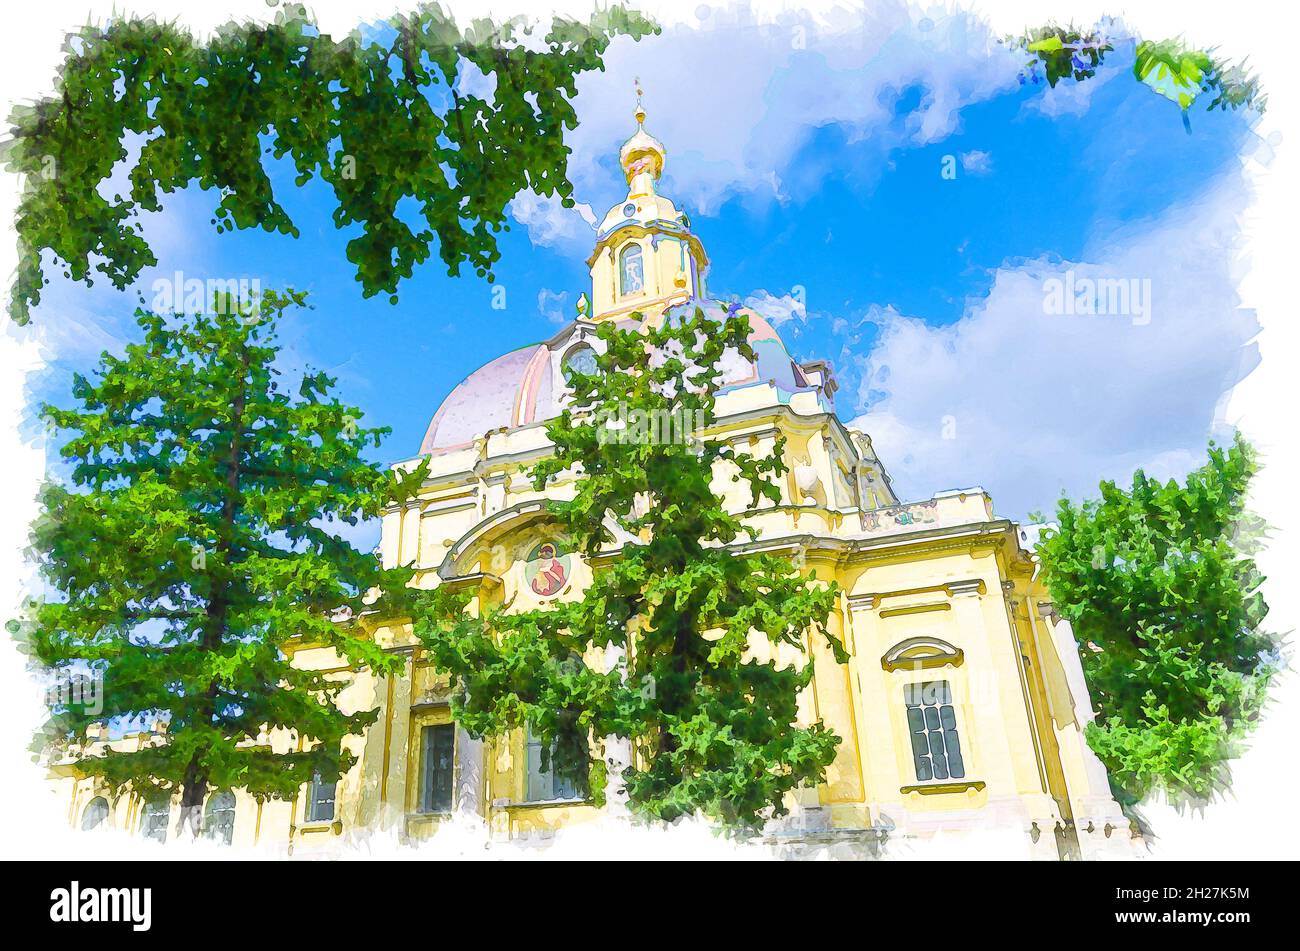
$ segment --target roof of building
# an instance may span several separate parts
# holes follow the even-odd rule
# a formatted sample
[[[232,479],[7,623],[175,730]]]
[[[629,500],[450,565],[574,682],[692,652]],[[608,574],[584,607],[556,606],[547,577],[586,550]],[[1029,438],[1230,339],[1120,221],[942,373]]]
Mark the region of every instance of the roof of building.
[[[498,357],[472,373],[452,390],[433,416],[420,450],[423,455],[465,446],[477,438],[496,429],[517,427],[554,418],[561,412],[564,389],[555,369],[561,354],[573,346],[572,323],[549,341],[530,345]],[[810,385],[799,365],[791,357],[773,326],[753,309],[715,300],[693,300],[672,307],[665,313],[668,319],[690,313],[698,306],[709,317],[721,321],[729,312],[747,315],[751,325],[750,344],[756,356],[754,363],[731,351],[723,359],[722,385],[724,390],[757,383],[770,383],[786,395]]]
[[[419,452],[430,454],[464,447],[488,433],[544,421],[560,415],[566,393],[560,362],[595,321],[616,320],[619,326],[637,326],[641,320],[674,320],[700,309],[718,323],[739,312],[749,317],[751,327],[750,344],[756,357],[751,361],[731,350],[722,357],[722,391],[768,382],[776,388],[779,402],[786,402],[795,391],[815,389],[829,412],[834,388],[829,375],[810,362],[807,372],[793,360],[775,329],[760,313],[738,304],[708,299],[696,272],[681,273],[666,295],[660,287],[650,299],[632,298],[633,303],[619,302],[620,307],[587,317],[584,306],[581,320],[569,324],[550,340],[504,354],[475,371],[453,389],[433,416]],[[598,228],[591,266],[603,246],[620,235],[654,233],[655,239],[642,247],[657,248],[660,235],[689,244],[692,265],[707,269],[707,258],[687,219],[668,198],[656,194],[654,183],[662,173],[666,152],[664,145],[644,130],[645,111],[637,103],[637,129],[620,150],[620,160],[629,183],[628,198],[611,208]]]

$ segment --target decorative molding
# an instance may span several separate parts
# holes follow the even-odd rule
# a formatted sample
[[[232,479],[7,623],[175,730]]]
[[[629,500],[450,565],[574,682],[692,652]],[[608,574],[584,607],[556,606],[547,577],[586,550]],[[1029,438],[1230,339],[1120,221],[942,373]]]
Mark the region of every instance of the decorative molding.
[[[930,669],[946,666],[960,666],[964,660],[964,651],[940,638],[928,635],[921,635],[903,640],[887,651],[881,658],[882,668],[887,672]]]
[[[957,597],[978,596],[986,593],[986,585],[983,579],[969,579],[964,581],[949,583],[946,587],[950,597]]]
[[[305,823],[291,829],[290,836],[294,835],[295,831],[299,834],[304,836],[313,834],[326,833],[338,836],[342,834],[343,826],[341,820]]]
[[[930,525],[938,522],[937,510],[938,503],[935,498],[924,501],[891,506],[884,508],[866,510],[861,514],[862,529],[867,532],[873,532],[917,525]]]
[[[503,579],[494,574],[486,572],[475,572],[466,575],[454,576],[443,579],[441,587],[455,589],[455,588],[472,587],[484,585],[491,587],[501,586]]]
[[[419,513],[420,519],[435,517],[451,513],[472,509],[476,509],[480,506],[478,501],[473,499],[440,507],[430,506],[423,508]]]
[[[497,801],[493,801],[493,808],[503,808],[508,811],[528,809],[555,809],[569,807],[594,806],[594,801],[589,798],[545,800],[533,801],[526,800],[520,801],[510,801],[498,806]]]
[[[985,781],[953,781],[955,782],[919,784],[900,787],[900,793],[905,794],[914,793],[925,795],[945,794],[981,791],[987,787]]]
[[[423,691],[419,700],[411,704],[410,709],[412,713],[428,712],[449,709],[451,701],[451,692],[449,688],[443,689],[431,689]]]
[[[952,606],[947,602],[930,602],[919,604],[903,606],[895,608],[884,609],[879,612],[879,617],[883,619],[898,616],[902,616],[923,613],[950,611]]]
[[[604,252],[609,252],[612,258],[615,247],[622,245],[628,238],[638,241],[645,236],[659,234],[676,239],[686,244],[696,261],[698,267],[702,270],[708,266],[709,258],[699,238],[683,229],[674,221],[666,219],[654,219],[644,223],[628,224],[624,220],[599,237],[591,255],[586,262],[588,269],[593,268],[598,257]]]
[[[549,512],[545,500],[530,499],[515,504],[487,516],[465,532],[447,552],[437,573],[445,582],[455,577],[455,564],[471,547],[491,534],[507,527],[513,529],[537,521],[554,520],[554,516]]]
[[[942,592],[950,598],[973,595],[983,595],[987,589],[983,579],[967,579],[958,581],[946,582],[924,586],[880,592],[871,592],[849,595],[850,610],[871,610],[879,607],[883,600],[914,595]],[[882,617],[887,615],[882,611]]]

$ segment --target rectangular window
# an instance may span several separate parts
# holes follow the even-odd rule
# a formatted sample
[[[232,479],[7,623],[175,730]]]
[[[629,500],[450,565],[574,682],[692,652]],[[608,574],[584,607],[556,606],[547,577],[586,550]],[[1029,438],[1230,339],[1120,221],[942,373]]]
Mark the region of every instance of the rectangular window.
[[[965,773],[949,683],[945,680],[908,685],[904,687],[905,703],[917,781],[922,782],[964,778]]]
[[[455,725],[450,723],[425,726],[422,731],[421,784],[420,811],[427,813],[439,813],[450,812],[452,808],[455,734]]]
[[[334,820],[337,782],[323,782],[318,772],[314,774],[308,790],[308,797],[306,822],[328,822]]]
[[[205,809],[202,824],[203,834],[206,838],[221,842],[228,846],[232,844],[237,802],[236,797],[232,790],[227,789],[215,792],[209,796]]]
[[[542,741],[534,736],[530,727],[527,736],[527,801],[538,802],[583,799],[584,795],[578,784],[572,779],[556,776],[553,768],[542,769]]]
[[[141,836],[146,839],[164,843],[167,837],[170,808],[170,798],[156,798],[145,803],[141,823]]]

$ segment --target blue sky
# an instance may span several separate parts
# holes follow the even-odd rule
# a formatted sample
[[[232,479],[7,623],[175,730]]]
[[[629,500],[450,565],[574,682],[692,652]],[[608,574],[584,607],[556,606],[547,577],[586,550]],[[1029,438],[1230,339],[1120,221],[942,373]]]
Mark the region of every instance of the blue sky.
[[[1202,458],[1207,437],[1223,433],[1222,397],[1254,364],[1255,319],[1236,302],[1238,216],[1247,202],[1241,158],[1258,147],[1248,115],[1193,110],[1189,135],[1177,108],[1131,77],[1132,44],[1114,24],[1116,50],[1094,80],[1048,88],[1018,81],[1023,58],[1005,49],[979,20],[961,14],[934,21],[901,4],[885,4],[863,21],[818,28],[796,16],[761,27],[716,10],[697,26],[610,47],[605,70],[580,79],[571,173],[582,208],[567,210],[527,195],[518,197],[497,273],[508,306],[493,310],[491,285],[472,276],[450,279],[435,258],[400,288],[400,303],[362,298],[343,249],[351,233],[333,229],[328,189],[316,182],[298,191],[284,168],[272,170],[278,194],[302,231],[299,240],[258,231],[217,235],[208,223],[214,199],[194,189],[173,197],[145,225],[161,263],[137,284],[146,291],[159,275],[247,277],[308,290],[316,309],[285,324],[286,363],[325,369],[338,377],[342,396],[394,433],[378,457],[390,462],[413,455],[440,400],[470,371],[505,351],[552,335],[589,283],[584,262],[594,236],[588,223],[624,195],[616,148],[632,130],[633,76],[646,86],[647,126],[670,150],[661,190],[688,211],[711,256],[710,293],[749,300],[774,321],[797,358],[831,358],[841,383],[839,414],[870,432],[901,496],[917,499],[948,488],[983,484],[1005,516],[1050,508],[1061,491],[1088,495],[1102,477],[1126,479],[1137,465],[1162,475],[1179,475]],[[35,382],[34,397],[66,403],[70,375],[132,337],[135,293],[54,282],[33,320],[49,347],[50,371]],[[1151,321],[1044,315],[1043,282],[1068,272],[1151,281]],[[941,175],[946,160],[958,168],[955,179]]]

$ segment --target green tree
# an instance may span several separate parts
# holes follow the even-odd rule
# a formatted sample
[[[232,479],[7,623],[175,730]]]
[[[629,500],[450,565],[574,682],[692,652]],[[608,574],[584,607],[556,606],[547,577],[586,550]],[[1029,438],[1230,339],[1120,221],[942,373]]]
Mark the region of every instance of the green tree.
[[[639,332],[604,323],[598,333],[606,348],[593,374],[572,373],[573,403],[546,427],[555,451],[530,472],[538,489],[564,470],[579,472],[574,498],[549,504],[561,529],[589,559],[611,546],[610,518],[631,537],[614,560],[595,560],[594,581],[579,600],[532,611],[495,610],[475,619],[460,613],[461,598],[435,590],[417,611],[415,631],[438,665],[461,687],[452,711],[474,736],[496,736],[527,724],[542,741],[543,757],[559,774],[585,783],[596,803],[604,802],[607,766],[597,747],[605,736],[630,740],[634,761],[623,775],[630,808],[644,817],[668,820],[696,812],[733,827],[754,827],[766,813],[784,814],[783,794],[821,780],[840,740],[821,723],[797,727],[797,697],[813,677],[806,638],[826,637],[841,664],[848,658],[824,625],[837,593],[802,576],[789,559],[729,549],[756,536],[737,515],[729,513],[711,485],[716,462],[749,487],[753,505],[779,502],[783,440],[768,457],[757,457],[711,438],[663,439],[664,425],[674,420],[707,427],[712,423],[722,354],[729,347],[753,360],[746,317],[730,315],[720,324],[697,310],[694,316]],[[744,658],[751,636],[796,648],[805,661],[787,665]],[[624,658],[613,670],[587,662],[609,648]]]
[[[383,569],[373,554],[355,549],[338,531],[419,487],[421,472],[399,478],[362,458],[388,430],[360,427],[361,413],[330,395],[333,379],[307,371],[293,393],[276,369],[275,327],[286,307],[302,305],[305,294],[266,294],[258,310],[218,300],[217,312],[186,319],[136,311],[144,340],[128,345],[122,358],[105,353],[94,375],[73,380],[74,408],[42,407],[42,415],[62,438],[68,480],[47,482],[31,542],[48,595],[33,602],[24,624],[14,626],[35,661],[57,672],[103,672],[102,693],[54,706],[42,740],[56,744],[81,735],[89,723],[161,717],[167,724],[166,744],[82,759],[81,770],[146,795],[182,790],[182,824],[197,833],[204,795],[211,789],[244,788],[259,798],[294,796],[315,772],[332,781],[355,760],[339,744],[374,721],[374,711],[344,713],[335,703],[341,685],[319,672],[292,667],[286,646],[293,641],[331,646],[352,664],[386,674],[401,664],[373,644],[356,622],[363,612],[401,603],[411,572]],[[302,751],[278,752],[251,743],[265,727],[289,729],[307,740]]]
[[[255,227],[297,236],[297,227],[275,195],[263,160],[288,157],[300,186],[318,176],[334,191],[336,228],[359,228],[346,250],[366,297],[395,290],[429,255],[433,242],[452,276],[465,264],[490,279],[508,202],[522,189],[572,202],[563,132],[577,126],[572,101],[577,74],[602,67],[601,56],[615,35],[641,36],[655,29],[648,19],[617,5],[596,12],[586,25],[557,17],[539,43],[527,21],[476,21],[464,31],[437,5],[424,5],[364,37],[359,30],[338,41],[320,32],[300,4],[284,4],[271,24],[230,24],[205,44],[177,24],[116,17],[106,28],[87,26],[71,38],[55,94],[14,111],[4,154],[9,170],[26,177],[17,217],[19,265],[8,311],[17,323],[26,323],[48,277],[42,270],[42,252],[50,251],[70,279],[93,284],[92,268],[121,289],[158,260],[142,235],[138,214],[161,208],[161,196],[196,182],[218,200],[212,221],[218,232]],[[100,193],[116,164],[128,160],[128,142],[142,143],[125,195]],[[404,199],[413,203],[421,222],[413,227],[397,212]],[[481,73],[485,87],[464,82]]]
[[[1058,510],[1059,529],[1046,534],[1040,548],[1047,585],[1059,612],[1071,622],[1080,644],[1084,671],[1099,716],[1087,731],[1088,742],[1107,767],[1121,800],[1133,804],[1158,787],[1178,797],[1207,797],[1227,782],[1227,763],[1256,722],[1276,660],[1276,640],[1259,629],[1268,609],[1258,588],[1263,580],[1253,560],[1263,527],[1244,507],[1249,482],[1257,467],[1252,448],[1239,436],[1227,450],[1211,445],[1207,464],[1189,474],[1184,485],[1152,481],[1139,469],[1128,492],[1107,481],[1101,484],[1101,498],[1076,505],[1062,498]]]

